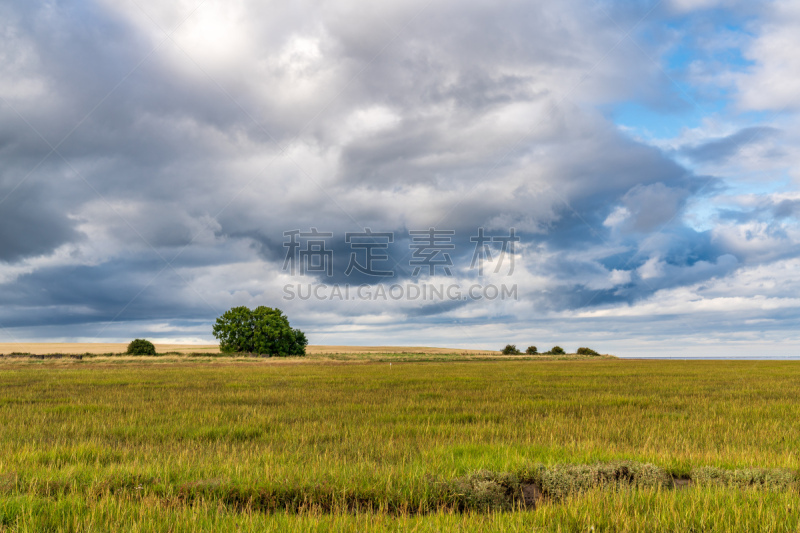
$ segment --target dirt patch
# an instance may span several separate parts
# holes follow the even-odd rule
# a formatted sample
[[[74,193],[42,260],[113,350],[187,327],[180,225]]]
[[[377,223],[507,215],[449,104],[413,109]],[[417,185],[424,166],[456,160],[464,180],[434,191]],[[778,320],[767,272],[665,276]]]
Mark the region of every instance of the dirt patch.
[[[673,489],[678,490],[683,490],[687,489],[691,487],[693,483],[690,477],[673,477],[672,481],[672,485]]]
[[[4,474],[0,474],[0,494],[4,494],[13,492],[17,485],[18,477],[17,472],[9,472]]]
[[[529,509],[535,509],[543,497],[543,493],[541,487],[535,483],[523,483],[521,486],[521,490],[525,507]]]

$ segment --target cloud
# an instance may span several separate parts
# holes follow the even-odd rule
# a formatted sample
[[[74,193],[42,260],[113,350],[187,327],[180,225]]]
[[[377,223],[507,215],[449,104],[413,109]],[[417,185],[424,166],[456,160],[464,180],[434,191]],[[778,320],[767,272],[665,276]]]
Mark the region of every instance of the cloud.
[[[622,205],[613,211],[605,221],[604,225],[619,230],[629,232],[648,232],[656,230],[672,221],[678,214],[680,209],[690,193],[685,189],[668,187],[662,183],[658,182],[650,185],[636,185],[621,198]]]
[[[61,245],[81,239],[81,234],[76,230],[74,221],[60,208],[58,200],[43,187],[33,183],[24,183],[13,191],[13,199],[8,199],[0,205],[0,261],[14,262],[27,257],[43,255],[52,253]],[[4,174],[1,180],[7,183],[11,181]]]
[[[755,64],[748,72],[738,77],[739,105],[746,110],[797,110],[797,101],[796,96],[800,90],[800,60],[792,52],[800,43],[800,37],[795,30],[800,18],[800,8],[795,2],[785,1],[769,2],[767,13],[755,24],[756,36],[745,51],[745,56]]]
[[[717,162],[724,161],[738,154],[741,150],[749,145],[770,140],[779,134],[780,130],[773,127],[759,126],[754,126],[742,129],[733,134],[718,139],[710,140],[696,146],[686,147],[681,150],[682,154],[697,162]]]
[[[668,4],[674,9],[680,12],[687,12],[699,10],[715,8],[726,4],[730,4],[734,2],[727,0],[673,0]]]
[[[230,305],[282,305],[322,339],[395,335],[403,328],[427,329],[428,324],[461,330],[465,323],[483,338],[483,326],[595,309],[634,307],[660,293],[731,276],[744,267],[788,259],[778,248],[795,250],[793,198],[749,206],[720,196],[728,183],[724,175],[698,176],[690,165],[732,163],[756,138],[769,147],[785,129],[763,125],[723,129],[670,151],[633,139],[600,111],[609,102],[636,100],[661,110],[682,108],[660,65],[662,45],[642,35],[666,35],[675,10],[646,10],[620,2],[599,13],[597,5],[579,0],[555,3],[435,2],[307,2],[266,6],[255,1],[208,2],[88,2],[76,5],[4,3],[0,36],[0,199],[0,283],[1,324],[23,335],[128,337],[119,322],[152,334],[187,339]],[[521,238],[515,275],[493,280],[519,284],[521,299],[515,302],[284,302],[282,286],[299,281],[283,271],[285,230],[316,228],[334,233],[328,244],[336,259],[334,277],[309,276],[300,281],[375,284],[375,278],[343,275],[351,250],[343,235],[368,227],[397,236],[387,252],[398,282],[416,281],[409,266],[409,230],[433,227],[455,230],[454,280],[468,284],[477,277],[469,268],[478,227],[499,235],[514,227]],[[700,205],[709,206],[713,229],[692,227],[686,213]],[[754,43],[750,53],[761,69],[771,68]],[[742,77],[742,102],[750,98]],[[441,332],[443,344],[457,334]]]

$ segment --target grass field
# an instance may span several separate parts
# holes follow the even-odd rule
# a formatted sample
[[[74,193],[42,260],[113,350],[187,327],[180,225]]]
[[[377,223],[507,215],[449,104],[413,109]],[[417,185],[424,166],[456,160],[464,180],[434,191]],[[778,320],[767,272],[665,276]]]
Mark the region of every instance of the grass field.
[[[800,466],[800,363],[765,361],[629,361],[609,359],[556,361],[538,360],[392,362],[305,362],[209,357],[49,360],[0,358],[0,529],[11,531],[444,531],[800,531],[800,498],[796,484],[754,484],[696,483],[685,491],[657,486],[596,486],[540,501],[535,510],[518,505],[509,512],[462,506],[452,483],[482,469],[520,479],[563,465],[628,460],[652,464],[674,476],[696,476],[701,468],[767,469],[794,474]]]

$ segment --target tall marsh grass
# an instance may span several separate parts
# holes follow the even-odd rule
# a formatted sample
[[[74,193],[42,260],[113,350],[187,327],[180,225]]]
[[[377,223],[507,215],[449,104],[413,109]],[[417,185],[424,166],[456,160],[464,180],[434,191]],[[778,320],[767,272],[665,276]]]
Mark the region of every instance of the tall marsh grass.
[[[766,530],[797,531],[798,493],[796,482],[800,444],[800,365],[792,362],[630,361],[529,361],[336,364],[274,364],[251,359],[234,362],[196,360],[110,363],[87,360],[0,362],[0,531],[170,530],[399,530],[431,531],[453,528],[469,531],[590,530],[747,530],[735,524],[762,524]],[[535,482],[549,495],[533,512],[506,496],[521,484]],[[673,491],[667,484],[673,475],[697,478],[690,491]]]

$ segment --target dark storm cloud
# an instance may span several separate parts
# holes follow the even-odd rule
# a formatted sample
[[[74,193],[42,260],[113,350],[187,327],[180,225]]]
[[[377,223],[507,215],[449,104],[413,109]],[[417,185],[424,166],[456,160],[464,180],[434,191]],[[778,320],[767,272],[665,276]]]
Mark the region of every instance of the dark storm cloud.
[[[79,239],[81,234],[73,228],[74,223],[61,211],[57,201],[49,196],[44,189],[32,183],[27,183],[3,195],[5,188],[0,188],[0,201],[4,195],[6,199],[0,205],[0,261],[13,262],[22,258],[49,253],[62,244]]]
[[[176,315],[186,319],[207,318],[223,311],[215,307],[193,290],[192,283],[175,271],[169,269],[156,257],[145,260],[138,260],[128,257],[123,260],[110,261],[97,266],[73,266],[42,268],[33,273],[21,276],[0,295],[0,321],[6,327],[35,326],[93,323],[102,323],[115,319],[121,322],[149,320],[172,320]]]

